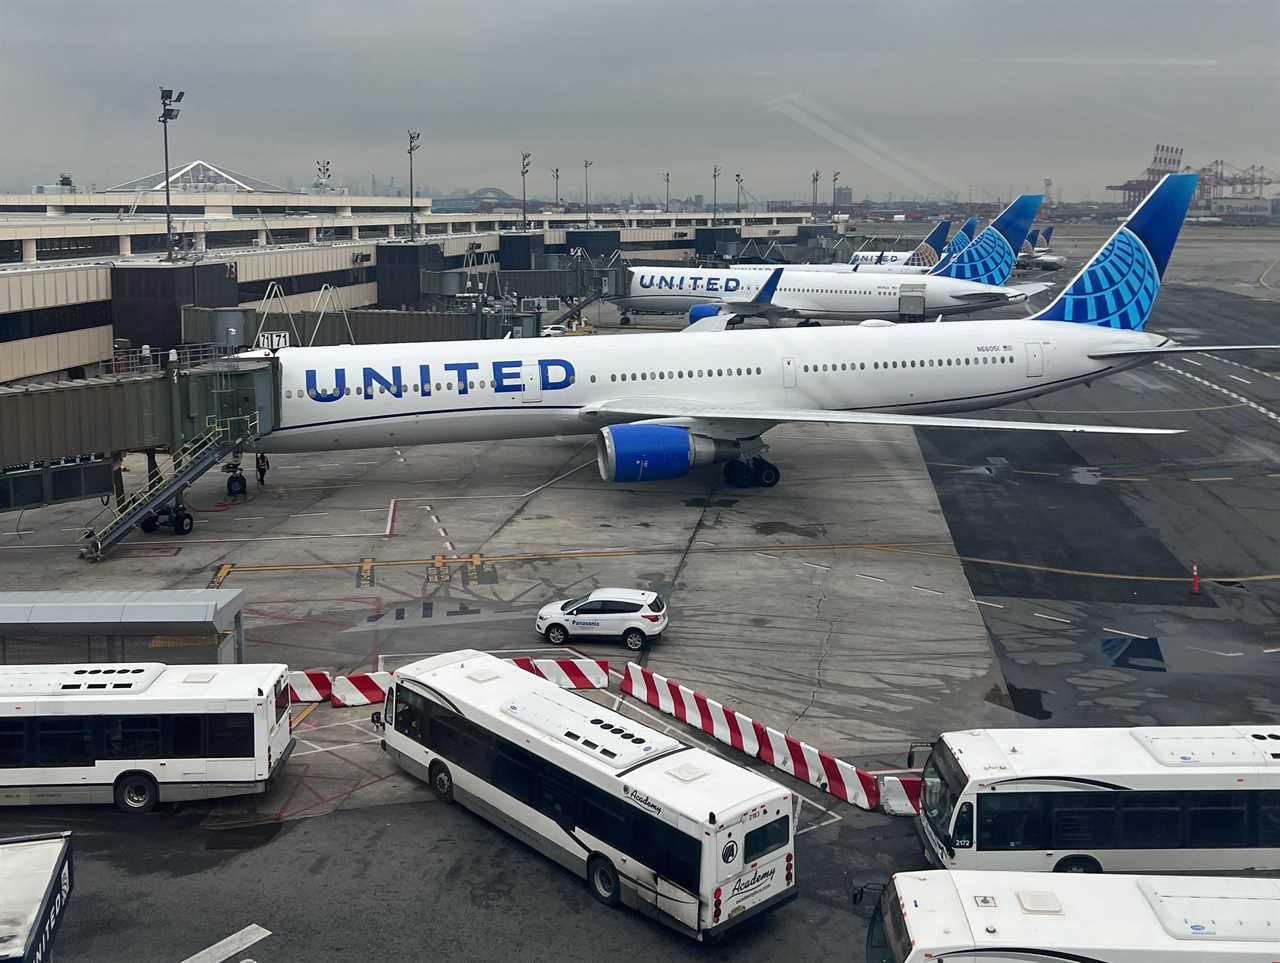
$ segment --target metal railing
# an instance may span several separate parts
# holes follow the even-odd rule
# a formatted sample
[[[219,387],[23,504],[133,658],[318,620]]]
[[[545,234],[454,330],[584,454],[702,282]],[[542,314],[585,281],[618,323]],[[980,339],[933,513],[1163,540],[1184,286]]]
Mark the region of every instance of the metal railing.
[[[206,432],[173,453],[171,466],[167,471],[160,469],[142,486],[127,495],[113,508],[109,505],[89,520],[79,537],[91,542],[88,554],[92,557],[100,557],[104,549],[124,534],[115,537],[121,528],[129,529],[145,515],[190,485],[230,450],[257,436],[260,418],[254,414],[221,419],[211,415],[206,421]],[[100,527],[95,524],[108,512],[111,516]]]

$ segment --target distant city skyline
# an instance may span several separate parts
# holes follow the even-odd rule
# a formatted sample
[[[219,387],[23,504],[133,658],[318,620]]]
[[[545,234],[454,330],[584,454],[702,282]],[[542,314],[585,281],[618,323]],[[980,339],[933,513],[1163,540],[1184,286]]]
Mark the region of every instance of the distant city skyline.
[[[424,131],[416,163],[420,183],[500,187],[518,197],[520,151],[532,151],[529,196],[553,197],[552,167],[561,169],[560,197],[581,202],[583,159],[591,159],[591,197],[665,196],[662,173],[670,170],[672,196],[712,195],[712,165],[722,165],[719,201],[734,205],[736,172],[759,200],[811,197],[810,174],[819,168],[818,202],[830,204],[832,168],[857,199],[926,196],[988,201],[1054,181],[1057,197],[1113,199],[1103,188],[1141,173],[1156,142],[1181,145],[1188,164],[1280,165],[1280,144],[1267,110],[1280,93],[1279,6],[1269,0],[1242,0],[1220,17],[1187,0],[1121,5],[1099,0],[1049,7],[997,0],[928,5],[850,0],[806,0],[781,12],[775,3],[743,0],[728,19],[721,5],[651,0],[640,22],[633,9],[550,0],[534,5],[495,0],[481,8],[394,3],[352,8],[335,0],[262,4],[225,0],[212,7],[133,0],[126,9],[80,0],[5,0],[0,72],[8,98],[0,189],[20,192],[70,171],[77,184],[107,186],[161,168],[157,87],[186,89],[181,116],[169,127],[173,161],[203,158],[280,184],[309,185],[317,159],[332,161],[332,182],[363,192],[375,173],[380,184],[406,183],[405,130]]]

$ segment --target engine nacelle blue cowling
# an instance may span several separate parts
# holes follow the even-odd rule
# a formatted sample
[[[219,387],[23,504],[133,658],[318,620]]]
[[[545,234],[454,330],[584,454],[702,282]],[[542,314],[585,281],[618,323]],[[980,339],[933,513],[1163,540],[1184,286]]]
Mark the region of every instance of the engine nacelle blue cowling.
[[[597,443],[597,459],[601,478],[606,481],[629,482],[675,479],[686,475],[694,463],[694,447],[690,432],[685,428],[677,426],[640,424],[611,426],[601,429]]]
[[[689,325],[709,317],[715,316],[721,312],[721,306],[716,304],[702,304],[691,307],[688,313],[688,317]]]
[[[597,437],[597,461],[600,474],[603,481],[630,482],[667,480],[685,476],[693,466],[726,461],[760,449],[760,438],[747,442],[719,439],[693,434],[686,428],[676,425],[644,424],[625,424],[602,428]]]

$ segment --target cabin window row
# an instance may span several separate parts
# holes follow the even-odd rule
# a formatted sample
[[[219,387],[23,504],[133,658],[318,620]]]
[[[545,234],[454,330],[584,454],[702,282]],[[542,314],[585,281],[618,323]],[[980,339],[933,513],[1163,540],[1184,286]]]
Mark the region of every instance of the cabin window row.
[[[696,369],[650,372],[632,372],[610,375],[610,381],[637,381],[678,380],[717,377],[757,376],[762,374],[762,367],[739,367],[708,369]],[[592,382],[596,381],[593,375]]]
[[[981,365],[994,364],[1014,364],[1016,359],[1012,356],[1002,355],[982,355],[973,357],[957,358],[922,359],[898,361],[871,362],[871,370],[882,370],[915,368]],[[868,362],[851,362],[845,363],[803,364],[803,372],[814,373],[843,371],[868,370]]]
[[[335,392],[326,386],[310,390],[298,389],[285,391],[285,398],[306,397],[317,398],[323,396],[332,398]],[[423,387],[420,383],[394,385],[390,391],[383,384],[377,387],[377,395],[390,393],[397,396],[409,393],[423,393]],[[343,396],[355,395],[359,397],[372,396],[375,392],[372,386],[365,392],[363,386],[344,387]],[[459,382],[434,382],[435,392],[452,391],[459,388]],[[465,382],[467,390],[485,389],[489,387],[487,378],[476,381]],[[568,378],[569,385],[576,382],[576,376],[571,374]],[[433,384],[427,383],[425,392],[430,395]]]
[[[568,834],[579,828],[642,863],[692,893],[698,893],[701,841],[687,834],[489,730],[401,685],[395,688],[394,729],[523,804],[556,821]]]
[[[104,761],[181,758],[254,758],[254,725],[252,712],[218,714],[128,715],[110,716],[52,716],[22,719],[0,718],[0,768],[53,767],[86,767]]]
[[[1181,792],[1127,791],[1040,793],[990,793],[978,795],[977,844],[979,850],[1059,850],[1156,849],[1280,848],[1280,789]],[[957,826],[956,837],[965,837],[967,827]]]

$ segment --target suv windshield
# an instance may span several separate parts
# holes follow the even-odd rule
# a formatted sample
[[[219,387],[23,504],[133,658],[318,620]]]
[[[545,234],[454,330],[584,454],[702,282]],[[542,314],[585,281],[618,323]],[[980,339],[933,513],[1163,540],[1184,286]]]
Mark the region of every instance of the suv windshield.
[[[939,839],[945,839],[949,832],[953,813],[965,783],[960,767],[943,741],[939,740],[935,744],[923,770],[923,789],[921,803],[921,811]]]
[[[567,600],[561,604],[560,609],[562,611],[567,611],[572,608],[574,608],[588,600],[589,596],[586,596],[575,599]]]

